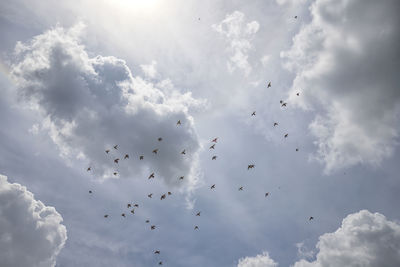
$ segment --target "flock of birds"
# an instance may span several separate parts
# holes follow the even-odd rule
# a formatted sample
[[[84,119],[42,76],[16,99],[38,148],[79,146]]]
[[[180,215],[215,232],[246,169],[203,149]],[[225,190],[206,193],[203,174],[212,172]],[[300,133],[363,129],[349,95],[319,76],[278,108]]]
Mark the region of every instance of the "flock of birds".
[[[128,203],[126,207],[131,214],[135,214],[135,208],[139,208],[139,204]],[[218,137],[211,139],[209,150],[214,150],[216,145],[218,141]],[[160,200],[164,200],[168,196],[173,194],[169,191],[160,196]],[[150,230],[155,230],[157,225],[150,224],[150,220],[146,219],[145,223],[150,225]],[[255,169],[255,164],[252,163],[247,165],[247,170]],[[287,103],[282,100],[280,100],[281,107],[287,107]],[[114,164],[119,164],[120,158],[117,157],[113,159]],[[148,179],[155,179],[155,174],[153,171],[148,177]],[[126,160],[130,158],[129,154],[125,154],[122,159]],[[216,184],[212,184],[210,187],[210,190],[214,190],[216,188]],[[177,127],[182,125],[181,120],[178,120],[176,124]],[[151,151],[156,156],[158,152],[157,148]],[[154,250],[154,254],[161,254],[161,251],[157,249],[158,250]],[[153,192],[146,195],[149,198],[153,198]],[[106,149],[105,152],[106,154],[110,154],[111,149]],[[187,154],[185,149],[179,153],[183,155]],[[139,155],[139,160],[143,160],[145,155]],[[198,211],[194,216],[201,216],[201,211]],[[199,230],[199,226],[194,224],[194,230]],[[211,160],[216,160],[218,156],[214,155],[211,158]],[[238,189],[238,191],[243,191],[245,187],[241,186]],[[268,88],[272,87],[271,82],[266,83]],[[118,150],[118,144],[112,147],[114,150]],[[256,116],[256,111],[251,112],[251,116]],[[278,122],[274,122],[273,127],[279,126]],[[183,180],[185,176],[180,176],[177,180]],[[265,197],[269,196],[271,192],[265,192]],[[103,218],[110,218],[109,214],[105,214]],[[163,140],[161,136],[157,139],[160,143]],[[126,214],[125,212],[120,215],[126,219]],[[283,137],[288,139],[288,133],[285,133]],[[88,172],[92,170],[92,167],[89,166],[87,169]],[[112,175],[118,175],[118,171],[114,171]],[[308,220],[310,221],[315,218],[311,215]],[[161,265],[164,263],[160,260],[157,264]],[[89,189],[89,194],[93,194],[93,191]],[[294,150],[299,152],[299,147]],[[295,94],[298,96],[301,94],[299,92]]]

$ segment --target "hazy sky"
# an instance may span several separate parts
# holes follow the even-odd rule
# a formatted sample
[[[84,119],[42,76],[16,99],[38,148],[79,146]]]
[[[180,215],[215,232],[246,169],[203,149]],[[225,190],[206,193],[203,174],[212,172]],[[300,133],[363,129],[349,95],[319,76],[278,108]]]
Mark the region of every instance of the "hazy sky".
[[[278,266],[400,266],[399,158],[400,106],[399,72],[400,66],[400,35],[399,2],[395,0],[376,1],[372,0],[263,0],[247,1],[135,0],[71,1],[15,0],[0,3],[0,200],[0,262],[4,266],[157,266],[161,260],[164,266],[232,266],[245,267]],[[138,204],[133,215],[127,203]]]

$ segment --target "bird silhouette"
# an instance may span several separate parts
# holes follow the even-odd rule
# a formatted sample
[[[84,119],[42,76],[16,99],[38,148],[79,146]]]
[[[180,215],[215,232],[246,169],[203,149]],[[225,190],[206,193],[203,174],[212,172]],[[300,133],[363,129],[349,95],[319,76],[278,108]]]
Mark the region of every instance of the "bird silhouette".
[[[113,174],[115,177],[118,173],[117,172],[113,172]]]
[[[200,210],[196,215],[196,216],[200,216],[200,212],[201,214]]]
[[[122,217],[126,217],[125,213],[122,213],[121,215]]]
[[[298,96],[301,94],[299,92],[295,94]]]
[[[137,208],[140,206],[137,204],[132,205]]]
[[[129,157],[129,155],[127,154],[125,154],[124,159],[128,159]]]
[[[90,171],[91,169],[91,167],[89,167],[88,166],[87,171]]]
[[[107,150],[104,151],[108,154],[110,151],[108,148]]]
[[[133,215],[135,212],[135,210],[133,209],[130,211]]]
[[[172,195],[172,193],[171,192],[167,192],[168,195]]]
[[[268,197],[269,193],[268,191],[266,194],[265,192],[265,197]]]
[[[214,144],[210,146],[210,149],[215,149],[215,144]]]
[[[287,105],[286,101],[285,103],[283,103],[282,102],[281,107],[286,107]]]
[[[313,220],[315,218],[311,216],[310,218],[309,216],[309,221]]]
[[[218,137],[216,138],[214,138],[211,142],[217,143]]]
[[[107,215],[104,215],[104,218],[108,218],[109,215],[105,214]]]
[[[215,188],[215,184],[213,184],[210,189],[214,189]]]
[[[269,82],[267,86],[267,88],[270,88],[271,86],[271,82]]]
[[[278,126],[278,123],[276,122],[275,121],[273,126],[275,126],[273,127]]]
[[[212,160],[216,160],[217,158],[217,156],[213,156],[212,159]]]
[[[161,260],[158,264],[161,265],[163,264]]]
[[[131,206],[131,204],[129,202],[127,205],[127,208],[130,208]]]
[[[160,136],[158,139],[158,141],[162,141],[163,140]]]
[[[114,161],[117,165],[119,161],[119,158],[115,158],[117,159],[114,159]]]
[[[243,186],[240,186],[242,187],[238,187],[240,188],[237,190],[242,191],[243,191]]]
[[[293,17],[295,18],[296,19],[297,19],[297,15]]]
[[[177,125],[181,125],[181,121],[179,119],[177,122]]]
[[[147,223],[148,223],[151,221],[149,220],[144,221]]]
[[[152,193],[147,195],[149,196],[147,197],[152,198],[153,193],[152,195]]]
[[[149,179],[150,179],[155,177],[154,172],[150,174],[148,178]]]
[[[288,133],[287,132],[284,136],[284,138],[287,138],[288,137]]]
[[[152,153],[157,154],[158,150],[159,149],[154,149],[152,152]]]
[[[113,148],[117,150],[118,149],[118,145],[115,145]]]
[[[90,195],[92,192],[90,189],[89,191]]]
[[[255,110],[251,115],[251,116],[255,116],[256,114]]]
[[[150,228],[152,229],[150,230],[153,230],[157,227],[154,225],[153,224]]]
[[[198,230],[199,228],[200,227],[196,226],[195,225],[194,230]]]
[[[254,168],[256,166],[254,164],[250,164],[249,166],[248,164],[248,170]]]
[[[183,180],[184,178],[184,176],[182,176],[178,178],[180,179],[178,180]]]
[[[162,200],[166,198],[166,194],[163,194],[160,198],[160,200]]]
[[[156,254],[160,254],[160,252],[161,251],[157,250],[153,253]]]
[[[296,148],[295,151],[298,152],[299,150],[300,149]]]
[[[180,153],[184,155],[185,154],[186,154],[185,148],[184,150]]]
[[[280,100],[280,104],[284,103],[283,102],[283,100]]]
[[[144,159],[144,156],[142,155],[140,155],[139,159],[142,160]]]

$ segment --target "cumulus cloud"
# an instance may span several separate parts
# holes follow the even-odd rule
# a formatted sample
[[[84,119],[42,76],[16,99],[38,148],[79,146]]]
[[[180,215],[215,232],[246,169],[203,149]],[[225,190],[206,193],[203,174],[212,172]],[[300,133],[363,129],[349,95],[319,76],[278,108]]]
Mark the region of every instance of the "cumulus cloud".
[[[0,252],[1,266],[7,267],[22,266],[29,266],[40,267],[55,266],[56,262],[56,258],[66,241],[67,237],[66,227],[61,224],[63,220],[60,214],[56,211],[54,207],[46,206],[40,201],[34,199],[34,195],[23,186],[16,183],[9,183],[6,176],[0,175]]]
[[[262,252],[264,253],[258,255],[254,257],[247,257],[239,259],[238,265],[236,266],[241,267],[277,267],[278,265],[275,261],[270,258],[268,252]]]
[[[286,60],[286,67],[296,74],[289,96],[290,103],[307,110],[314,110],[319,113],[309,127],[316,140],[318,151],[315,157],[326,165],[324,170],[328,173],[334,170],[364,163],[375,166],[392,154],[399,132],[400,89],[398,91],[398,73],[400,58],[400,52],[394,44],[399,43],[400,39],[399,17],[397,11],[400,6],[399,1],[391,0],[382,3],[374,1],[318,0],[310,7],[312,19],[294,38],[292,48],[280,55]],[[301,91],[301,98],[294,94]]]
[[[190,185],[194,183],[199,142],[194,127],[193,119],[189,114],[189,109],[203,106],[204,102],[193,98],[190,93],[181,94],[168,79],[152,83],[138,76],[134,76],[124,60],[109,56],[89,56],[79,39],[85,26],[79,25],[68,29],[57,27],[33,38],[30,42],[17,44],[15,51],[15,58],[11,68],[12,74],[16,82],[20,99],[40,111],[44,118],[40,128],[47,130],[54,143],[58,146],[62,155],[68,159],[78,158],[93,168],[91,170],[96,176],[113,177],[113,172],[117,171],[120,177],[131,177],[155,172],[156,178],[161,177],[170,185],[178,185],[178,176],[185,176],[185,184]],[[150,77],[156,72],[147,66],[143,69]],[[118,165],[112,161],[116,158],[120,158]],[[124,154],[129,154],[130,158],[123,160]],[[153,149],[158,149],[158,155],[152,153]],[[144,155],[144,160],[139,161],[139,155]],[[106,149],[112,150],[109,154],[104,153]],[[179,119],[183,125],[175,125]],[[113,149],[113,145],[118,145],[118,150]],[[185,149],[186,155],[179,154]],[[162,141],[157,141],[160,136]]]
[[[367,267],[382,266],[393,267],[400,266],[400,225],[394,222],[387,220],[386,217],[378,213],[371,213],[366,210],[349,215],[343,220],[340,228],[333,233],[328,233],[321,236],[317,245],[319,250],[315,261],[311,262],[304,260],[299,261],[294,264],[294,267],[313,267],[322,266],[339,267],[346,266],[350,267],[363,266]]]
[[[153,60],[151,63],[152,64],[145,65],[147,64],[140,65],[141,68],[143,72],[146,76],[150,78],[154,78],[155,77],[157,73],[157,69],[156,68],[157,62]]]
[[[251,41],[256,33],[258,32],[260,26],[257,21],[245,22],[245,16],[242,12],[234,11],[233,13],[226,15],[225,19],[218,24],[213,24],[212,28],[219,33],[224,36],[229,45],[228,50],[230,54],[229,62],[228,60],[227,65],[228,69],[231,73],[237,69],[241,69],[247,77],[252,70],[252,68],[248,60],[248,55],[249,51],[253,48]]]

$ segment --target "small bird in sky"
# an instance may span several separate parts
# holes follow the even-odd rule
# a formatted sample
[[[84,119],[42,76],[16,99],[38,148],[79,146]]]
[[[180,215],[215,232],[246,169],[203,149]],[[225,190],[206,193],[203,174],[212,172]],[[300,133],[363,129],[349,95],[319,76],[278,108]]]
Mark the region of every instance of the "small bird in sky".
[[[196,226],[195,225],[194,230],[198,230],[199,228],[200,227]]]
[[[160,200],[162,200],[166,198],[166,194],[163,194],[160,198]]]
[[[295,18],[296,20],[298,16],[297,15],[293,17]]]
[[[284,136],[284,138],[287,138],[288,137],[288,133],[287,132]]]
[[[113,147],[116,151],[118,149],[118,145],[116,145]]]
[[[280,100],[280,104],[284,103],[283,102],[283,100]]]
[[[131,204],[129,202],[127,205],[127,208],[130,208],[131,206]]]
[[[295,151],[298,152],[299,150],[297,147]]]
[[[151,226],[151,230],[153,230],[157,227],[154,225],[153,225]]]
[[[158,139],[158,141],[162,141],[163,140],[160,136]]]
[[[179,119],[177,122],[177,125],[181,125],[181,121]]]
[[[311,216],[310,218],[309,216],[309,221],[313,220],[315,218]]]
[[[110,151],[108,148],[107,150],[104,151],[108,154]]]
[[[218,137],[216,138],[214,138],[211,142],[217,143]]]
[[[114,172],[113,175],[115,176],[119,173],[116,172]]]
[[[144,221],[147,223],[148,223],[151,221],[149,220]]]
[[[270,88],[271,86],[271,82],[269,82],[267,86],[267,88]]]
[[[199,211],[196,215],[196,216],[200,216],[201,212]]]
[[[129,157],[129,155],[127,154],[125,154],[124,159],[128,159]]]
[[[240,188],[237,190],[242,191],[243,191],[243,186],[240,186],[242,187],[238,187]]]
[[[268,197],[269,193],[268,191],[266,194],[265,192],[265,197]]]
[[[125,213],[122,213],[121,215],[122,217],[126,217]]]
[[[210,189],[214,189],[215,188],[215,184],[213,184]]]
[[[110,215],[106,214],[105,213],[104,218],[108,218],[108,216]]]
[[[144,156],[142,155],[140,155],[139,159],[142,160],[144,159]]]
[[[285,103],[283,103],[282,102],[281,107],[286,107],[287,105],[286,101]]]
[[[299,96],[300,94],[301,93],[297,92],[296,95]]]
[[[155,177],[154,172],[150,174],[148,178],[149,179],[150,179]]]
[[[133,215],[135,212],[135,210],[133,209],[130,211]]]
[[[90,195],[92,192],[90,189],[89,191]]]
[[[160,252],[161,251],[157,250],[153,253],[156,254],[160,254]]]
[[[119,161],[119,158],[115,158],[117,159],[114,159],[114,161],[117,165]]]
[[[250,164],[249,166],[248,164],[248,170],[254,168],[256,166],[254,164]]]
[[[184,155],[185,154],[186,154],[185,148],[184,150],[180,153]]]
[[[152,198],[152,194],[153,196],[152,192],[151,194],[146,195],[150,198]]]
[[[172,193],[171,192],[167,192],[168,195],[172,195]]]
[[[278,124],[277,122],[276,122],[275,121],[273,125],[274,127],[279,125]]]
[[[137,204],[132,205],[137,208],[140,206]]]
[[[162,265],[163,264],[161,260],[159,263],[159,265]]]
[[[216,160],[217,158],[217,156],[213,156],[212,159],[212,160]]]
[[[152,152],[152,153],[157,154],[158,150],[159,149],[154,149]]]
[[[88,166],[87,171],[90,171],[91,169],[91,167],[89,167]]]
[[[256,111],[252,111],[254,112],[250,115],[252,116],[255,116],[256,115]]]
[[[178,180],[183,180],[184,178],[184,176],[182,176],[178,178],[180,179]]]
[[[215,149],[215,144],[214,144],[210,146],[210,149]]]

